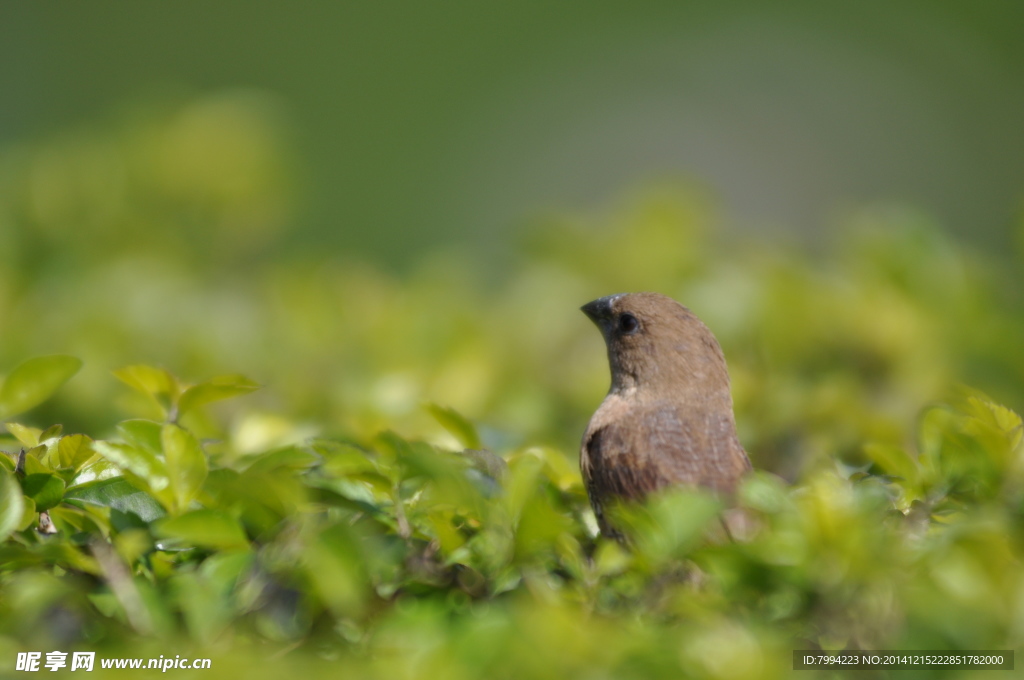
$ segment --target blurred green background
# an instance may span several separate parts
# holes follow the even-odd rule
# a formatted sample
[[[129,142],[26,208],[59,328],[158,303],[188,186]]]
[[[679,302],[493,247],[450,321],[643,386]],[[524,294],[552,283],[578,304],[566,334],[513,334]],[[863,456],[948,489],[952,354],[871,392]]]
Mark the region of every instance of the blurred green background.
[[[82,358],[85,367],[52,398],[16,420],[115,442],[72,467],[40,443],[38,476],[63,476],[68,495],[51,499],[57,536],[11,525],[0,556],[0,615],[0,650],[84,641],[105,646],[212,644],[222,660],[254,643],[313,651],[388,677],[479,673],[561,677],[611,666],[633,676],[779,677],[793,645],[1018,646],[1024,637],[1022,461],[1019,418],[982,397],[949,399],[964,384],[1019,412],[1024,408],[1024,6],[1014,3],[872,2],[843,7],[808,3],[362,3],[6,4],[0,20],[0,377],[30,356],[60,352]],[[756,477],[743,500],[765,529],[750,545],[701,543],[709,505],[687,497],[655,507],[645,544],[629,555],[595,535],[575,464],[580,433],[609,384],[604,346],[577,307],[598,295],[656,289],[689,305],[716,333],[728,358],[740,435],[757,468],[780,475]],[[265,386],[252,395],[192,411],[182,424],[206,443],[194,500],[148,501],[173,521],[126,518],[79,502],[90,477],[118,473],[117,447],[142,446],[123,419],[170,417],[110,374],[130,363],[164,366],[187,383],[238,372]],[[192,512],[219,513],[229,539],[174,554],[154,542]],[[134,621],[92,540],[111,538],[153,620]],[[507,478],[467,487],[460,450],[484,445],[510,464]],[[693,560],[710,576],[704,585],[662,579],[673,560]],[[3,452],[39,444],[40,431],[0,437]],[[473,424],[437,417],[429,403],[454,408]],[[158,482],[141,476],[133,483],[156,495]]]
[[[1024,117],[1024,7],[1000,0],[828,4],[812,2],[545,2],[317,3],[276,4],[221,1],[168,5],[125,2],[35,4],[14,2],[0,9],[0,145],[7,147],[108,121],[113,112],[162,98],[208,96],[228,90],[255,91],[272,101],[302,176],[285,243],[360,252],[387,263],[408,263],[422,248],[459,242],[501,251],[519,226],[541,210],[599,206],[628,188],[667,176],[688,177],[712,190],[729,224],[818,234],[867,201],[908,201],[965,237],[1004,247],[1007,225],[1018,216],[1024,175],[1024,143],[1018,124]]]

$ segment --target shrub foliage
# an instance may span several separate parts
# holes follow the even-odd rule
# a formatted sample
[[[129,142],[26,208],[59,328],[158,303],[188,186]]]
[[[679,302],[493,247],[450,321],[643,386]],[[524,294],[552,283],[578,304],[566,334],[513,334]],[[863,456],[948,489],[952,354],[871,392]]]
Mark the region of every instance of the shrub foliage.
[[[794,647],[909,649],[1008,648],[1019,640],[1024,498],[1024,454],[1020,416],[975,393],[931,408],[922,417],[915,451],[884,444],[869,446],[870,471],[823,465],[792,486],[763,471],[750,477],[739,494],[751,535],[733,542],[714,535],[721,507],[717,500],[695,493],[667,494],[623,513],[632,529],[632,545],[625,547],[597,536],[578,473],[560,451],[530,445],[496,453],[480,448],[475,427],[451,409],[430,409],[464,448],[444,448],[387,431],[366,440],[322,438],[243,455],[227,441],[201,441],[182,423],[205,402],[242,395],[256,386],[238,375],[187,386],[162,369],[131,365],[117,375],[166,413],[164,420],[125,419],[107,440],[7,422],[21,448],[0,458],[0,564],[3,634],[28,645],[124,647],[134,640],[182,640],[213,650],[243,644],[278,649],[295,647],[339,656],[385,677],[400,667],[402,676],[557,676],[589,672],[757,678],[781,673]],[[74,365],[67,357],[41,357],[12,371],[3,391],[9,413],[47,394]]]

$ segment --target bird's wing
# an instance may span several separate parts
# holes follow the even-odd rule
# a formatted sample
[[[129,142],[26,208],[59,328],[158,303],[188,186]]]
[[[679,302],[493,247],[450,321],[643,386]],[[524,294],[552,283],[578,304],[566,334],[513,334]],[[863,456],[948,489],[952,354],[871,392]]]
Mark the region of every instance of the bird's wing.
[[[610,497],[632,499],[638,499],[655,490],[663,484],[656,468],[650,464],[649,456],[637,455],[637,447],[628,428],[621,426],[619,422],[613,422],[594,429],[584,440],[584,458],[583,473],[590,497],[598,500]]]
[[[700,486],[722,491],[731,491],[740,475],[750,467],[749,459],[736,439],[731,421],[684,409],[672,403],[657,402],[646,408],[631,410],[629,416],[608,421],[588,432],[583,444],[585,461],[582,467],[589,491],[598,498],[613,497],[636,499],[667,485]]]

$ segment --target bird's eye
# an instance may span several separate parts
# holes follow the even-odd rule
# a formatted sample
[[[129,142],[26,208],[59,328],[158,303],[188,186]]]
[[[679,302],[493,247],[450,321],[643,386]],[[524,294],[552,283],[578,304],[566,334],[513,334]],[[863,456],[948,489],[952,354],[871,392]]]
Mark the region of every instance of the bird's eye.
[[[618,329],[622,334],[627,335],[635,333],[639,328],[639,323],[636,317],[628,313],[622,313],[618,319]]]

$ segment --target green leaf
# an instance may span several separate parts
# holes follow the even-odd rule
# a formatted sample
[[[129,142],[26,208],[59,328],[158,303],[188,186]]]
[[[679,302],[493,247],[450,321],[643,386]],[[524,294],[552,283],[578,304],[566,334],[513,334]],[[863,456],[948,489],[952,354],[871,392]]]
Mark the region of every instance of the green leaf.
[[[469,420],[453,409],[435,404],[429,404],[428,409],[433,417],[451,434],[456,438],[463,447],[470,449],[479,449],[483,447],[475,427]]]
[[[57,457],[59,466],[63,468],[72,468],[77,471],[89,461],[95,453],[91,445],[92,441],[90,437],[82,434],[68,435],[61,438],[57,446]]]
[[[249,542],[240,524],[235,518],[220,511],[204,509],[192,511],[176,517],[163,519],[154,524],[154,532],[161,537],[178,539],[190,545],[214,549],[244,549],[249,547]]]
[[[17,529],[19,532],[29,528],[38,521],[38,513],[33,499],[23,495],[21,496],[24,505],[24,509],[22,517]]]
[[[229,593],[253,566],[254,556],[251,552],[234,552],[213,555],[203,561],[198,573],[215,585],[221,593]]]
[[[117,425],[117,431],[127,443],[155,454],[159,454],[163,450],[161,441],[163,424],[151,420],[141,419],[124,420]]]
[[[302,552],[301,560],[312,585],[326,605],[338,616],[349,616],[359,613],[365,605],[367,586],[366,564],[362,558],[359,539],[352,528],[340,522],[319,532],[310,541]]]
[[[901,447],[879,443],[866,444],[864,449],[869,458],[888,474],[898,477],[905,481],[907,485],[915,485],[919,482],[920,472],[917,462]]]
[[[722,508],[722,500],[702,490],[690,489],[671,489],[652,495],[642,504],[623,504],[609,508],[613,524],[626,534],[631,537],[637,547],[637,554],[656,568],[674,559],[684,558],[701,538],[708,527],[717,519]]]
[[[82,363],[78,358],[62,355],[52,355],[29,359],[12,370],[0,388],[0,419],[19,414],[32,408],[46,400],[81,368]]]
[[[122,469],[129,471],[145,481],[153,492],[158,492],[167,488],[169,484],[167,468],[163,461],[152,452],[145,449],[124,444],[113,443],[99,440],[91,444],[96,452]]]
[[[225,593],[219,591],[206,579],[193,572],[178,572],[170,581],[171,591],[177,604],[181,611],[187,628],[193,639],[214,639],[227,625],[230,620],[232,608]]]
[[[25,508],[24,498],[20,487],[12,474],[4,466],[0,466],[0,542],[4,541],[18,528],[21,523]]]
[[[56,424],[51,426],[41,433],[39,437],[40,444],[49,440],[59,438],[63,430],[63,426],[59,424]]]
[[[206,457],[195,437],[187,431],[173,424],[166,424],[162,430],[162,442],[171,489],[179,511],[185,510],[198,492],[206,478],[208,469]]]
[[[53,468],[46,464],[43,458],[47,452],[47,448],[43,446],[38,446],[28,450],[25,454],[23,471],[27,474],[34,474],[38,473],[47,474],[53,472]]]
[[[164,509],[153,497],[129,483],[123,476],[94,481],[67,489],[64,500],[75,500],[88,504],[112,508],[127,513],[133,513],[147,523],[166,516]]]
[[[195,408],[212,402],[231,398],[250,393],[260,388],[260,385],[241,375],[232,375],[217,376],[206,382],[195,385],[185,390],[178,402],[178,415],[180,416]]]
[[[1021,418],[1018,414],[1006,407],[996,403],[988,399],[977,396],[973,396],[968,399],[968,403],[972,407],[969,412],[976,417],[1006,434],[1007,434],[1011,449],[1019,446],[1024,435],[1024,426]]]
[[[180,386],[176,378],[165,369],[144,365],[130,365],[114,371],[113,374],[124,383],[141,394],[149,397],[161,409],[166,412],[177,399],[180,393]]]
[[[32,499],[35,503],[37,511],[44,511],[56,506],[62,501],[66,483],[56,475],[42,473],[28,474],[22,481],[21,485],[25,495]]]
[[[308,469],[320,462],[320,457],[300,447],[290,446],[270,451],[251,457],[253,459],[248,469],[252,472],[274,472],[283,468],[289,471],[300,471]]]
[[[12,422],[5,425],[7,430],[20,442],[29,448],[39,446],[40,440],[41,430]]]

